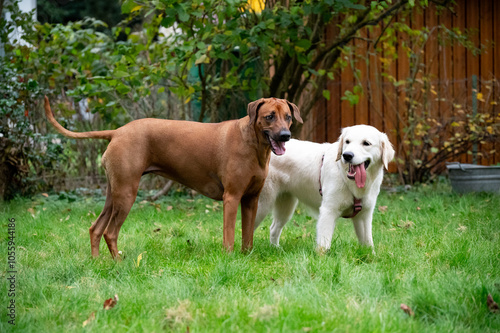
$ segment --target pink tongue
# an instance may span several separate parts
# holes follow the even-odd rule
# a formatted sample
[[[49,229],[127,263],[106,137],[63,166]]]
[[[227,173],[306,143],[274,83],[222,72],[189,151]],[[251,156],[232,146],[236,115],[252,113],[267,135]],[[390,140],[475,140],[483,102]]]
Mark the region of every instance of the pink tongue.
[[[274,153],[279,156],[279,155],[283,155],[285,152],[285,142],[278,142],[270,138],[270,140]]]
[[[355,174],[355,181],[358,188],[362,188],[365,186],[366,178],[366,171],[364,165],[364,163],[360,163],[362,164],[352,166],[354,170]]]

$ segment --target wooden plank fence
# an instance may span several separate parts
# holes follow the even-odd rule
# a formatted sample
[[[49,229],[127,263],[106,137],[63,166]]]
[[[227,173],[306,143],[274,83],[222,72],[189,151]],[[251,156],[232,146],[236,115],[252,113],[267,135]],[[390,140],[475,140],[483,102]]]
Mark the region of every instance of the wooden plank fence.
[[[413,28],[428,27],[430,37],[421,53],[426,74],[432,87],[428,102],[429,112],[437,119],[445,119],[462,107],[457,104],[472,105],[472,76],[478,76],[478,92],[489,96],[488,102],[499,103],[492,108],[500,108],[500,88],[491,84],[493,79],[500,79],[500,1],[492,0],[475,1],[456,0],[455,13],[446,10],[438,15],[436,7],[432,4],[424,11],[416,11],[409,17],[398,16],[397,20],[405,20]],[[397,149],[403,144],[396,134],[396,128],[400,129],[407,115],[405,109],[405,95],[402,89],[397,89],[391,80],[405,80],[410,74],[410,66],[404,44],[404,36],[397,34],[398,42],[396,46],[397,60],[384,64],[383,57],[388,57],[391,50],[386,50],[381,54],[374,51],[373,44],[363,39],[357,39],[350,47],[356,47],[356,54],[364,54],[369,61],[358,61],[354,66],[362,72],[356,77],[351,68],[346,68],[332,81],[328,82],[324,88],[330,91],[331,100],[321,99],[316,105],[313,111],[311,120],[303,127],[302,138],[318,142],[334,142],[338,138],[341,128],[357,124],[370,124],[387,133]],[[480,55],[475,55],[457,43],[451,45],[440,42],[442,30],[439,26],[456,27],[470,34],[473,42],[484,49]],[[485,165],[500,164],[500,144],[481,144],[477,150],[483,155],[478,157],[478,162]],[[355,85],[362,85],[363,93],[358,104],[351,107],[348,101],[341,99],[347,89],[352,91]],[[378,26],[361,32],[361,36],[371,40],[380,33],[382,27]],[[325,38],[335,37],[337,27],[333,25],[326,30]],[[465,163],[472,163],[472,155],[463,154],[460,160]],[[392,171],[397,170],[392,165]]]

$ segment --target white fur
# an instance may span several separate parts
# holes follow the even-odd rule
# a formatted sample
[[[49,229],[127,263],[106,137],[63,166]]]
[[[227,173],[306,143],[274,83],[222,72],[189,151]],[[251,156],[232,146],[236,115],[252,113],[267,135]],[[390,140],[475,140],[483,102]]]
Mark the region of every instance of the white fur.
[[[279,247],[279,238],[283,227],[292,216],[299,200],[310,209],[313,215],[318,218],[317,225],[317,248],[326,250],[330,247],[337,217],[351,215],[355,196],[362,200],[362,209],[352,220],[360,244],[373,246],[372,229],[372,217],[383,176],[383,170],[394,157],[394,150],[386,135],[371,126],[360,125],[344,128],[338,141],[332,144],[328,143],[319,144],[306,141],[290,140],[286,145],[286,153],[282,156],[271,156],[268,175],[259,199],[255,228],[259,225],[268,213],[273,209],[273,221],[270,231],[270,242]],[[366,170],[366,185],[362,188],[357,188],[355,181],[347,178],[348,165],[342,156],[344,152],[354,153],[353,164],[360,164],[369,159],[371,163]],[[319,192],[320,168],[323,197]],[[324,155],[323,166],[320,161]]]

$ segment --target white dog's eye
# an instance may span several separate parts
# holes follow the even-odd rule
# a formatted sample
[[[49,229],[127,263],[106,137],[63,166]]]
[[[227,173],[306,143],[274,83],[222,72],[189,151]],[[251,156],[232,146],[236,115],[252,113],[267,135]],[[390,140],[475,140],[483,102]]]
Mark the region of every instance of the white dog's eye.
[[[346,140],[345,142],[346,144],[350,144],[350,140]]]
[[[363,141],[363,145],[366,146],[370,146],[371,144],[371,143],[367,141]]]

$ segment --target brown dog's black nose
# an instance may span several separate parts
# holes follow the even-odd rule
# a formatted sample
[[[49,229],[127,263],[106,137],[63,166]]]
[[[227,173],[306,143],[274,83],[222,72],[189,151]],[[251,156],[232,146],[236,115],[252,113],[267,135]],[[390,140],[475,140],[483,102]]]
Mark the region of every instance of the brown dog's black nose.
[[[354,153],[350,152],[344,152],[342,155],[343,157],[346,162],[350,162],[353,158],[354,157]]]
[[[290,131],[286,130],[282,130],[279,134],[279,141],[285,142],[283,141],[289,141],[291,137],[291,135]]]

